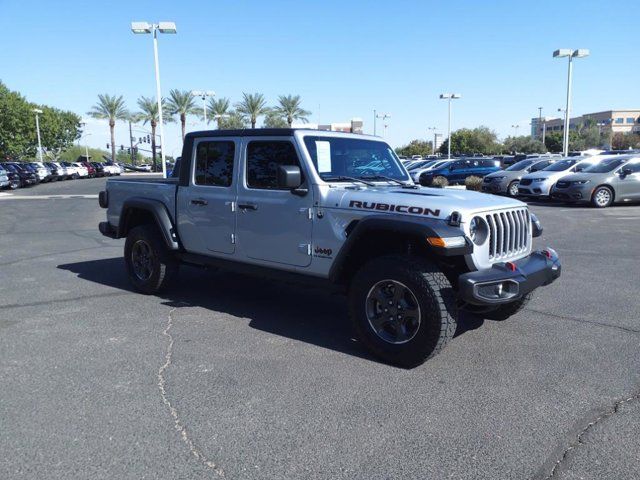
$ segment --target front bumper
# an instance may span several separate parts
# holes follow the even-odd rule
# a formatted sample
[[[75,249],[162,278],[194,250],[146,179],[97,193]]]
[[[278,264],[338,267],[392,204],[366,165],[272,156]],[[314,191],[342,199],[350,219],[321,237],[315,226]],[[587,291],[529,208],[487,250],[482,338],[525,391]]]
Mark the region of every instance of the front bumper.
[[[497,180],[493,179],[489,182],[483,182],[482,187],[482,191],[484,192],[497,194],[502,193],[507,193],[508,186],[509,182],[507,182],[503,179]]]
[[[524,186],[520,183],[518,190],[519,195],[526,196],[534,197],[538,197],[549,196],[551,187],[552,186],[550,182],[535,182],[528,185]]]
[[[461,275],[458,280],[458,298],[464,303],[477,306],[487,306],[498,305],[515,301],[537,288],[552,283],[561,275],[561,266],[558,255],[551,249],[533,252],[527,257],[511,262],[495,264],[489,269],[471,272]]]
[[[566,188],[554,188],[551,193],[551,198],[562,201],[569,202],[586,202],[590,201],[593,188],[589,185],[572,185]]]

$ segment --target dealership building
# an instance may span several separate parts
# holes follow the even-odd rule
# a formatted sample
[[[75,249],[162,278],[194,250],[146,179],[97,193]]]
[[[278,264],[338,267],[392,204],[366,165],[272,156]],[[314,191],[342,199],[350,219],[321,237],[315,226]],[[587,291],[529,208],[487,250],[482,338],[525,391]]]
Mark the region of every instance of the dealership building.
[[[631,132],[640,134],[640,109],[632,109],[630,110],[609,110],[600,112],[585,114],[578,117],[574,117],[570,119],[570,129],[577,129],[579,126],[591,121],[595,126],[605,129],[610,133],[626,133]],[[564,130],[564,118],[536,117],[531,120],[531,136],[541,138],[545,129],[547,133],[562,131]]]

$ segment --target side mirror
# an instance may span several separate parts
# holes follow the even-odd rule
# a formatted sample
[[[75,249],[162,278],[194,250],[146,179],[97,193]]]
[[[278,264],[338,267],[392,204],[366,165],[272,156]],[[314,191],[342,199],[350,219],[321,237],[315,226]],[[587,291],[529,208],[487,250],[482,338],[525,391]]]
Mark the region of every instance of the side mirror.
[[[628,167],[624,167],[621,171],[622,176],[627,176],[632,174],[633,173],[632,169]]]
[[[301,172],[299,166],[287,165],[279,165],[277,172],[277,187],[284,189],[291,189],[291,190],[299,188],[302,182],[301,177]]]

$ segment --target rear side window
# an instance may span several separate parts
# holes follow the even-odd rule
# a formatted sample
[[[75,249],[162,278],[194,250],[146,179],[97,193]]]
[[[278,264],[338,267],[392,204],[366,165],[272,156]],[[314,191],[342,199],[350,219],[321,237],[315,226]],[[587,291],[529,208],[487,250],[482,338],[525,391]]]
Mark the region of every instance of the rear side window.
[[[251,141],[247,147],[247,183],[248,187],[258,189],[278,189],[277,182],[277,172],[280,165],[287,165],[300,166],[299,160],[295,148],[291,142],[287,141]]]
[[[195,185],[228,187],[232,184],[235,150],[235,143],[232,141],[204,141],[199,143],[198,142],[195,166]]]

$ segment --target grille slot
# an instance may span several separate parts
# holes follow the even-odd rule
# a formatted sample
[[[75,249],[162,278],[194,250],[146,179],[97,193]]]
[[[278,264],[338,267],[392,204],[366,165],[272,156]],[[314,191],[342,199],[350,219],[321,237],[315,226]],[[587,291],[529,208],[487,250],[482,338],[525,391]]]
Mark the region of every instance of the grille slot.
[[[493,260],[504,259],[527,250],[529,246],[530,232],[530,216],[527,209],[523,208],[496,213],[488,214],[484,217],[489,227],[489,258]]]
[[[521,179],[519,183],[521,185],[528,186],[526,185],[531,185],[532,181],[532,179]]]

